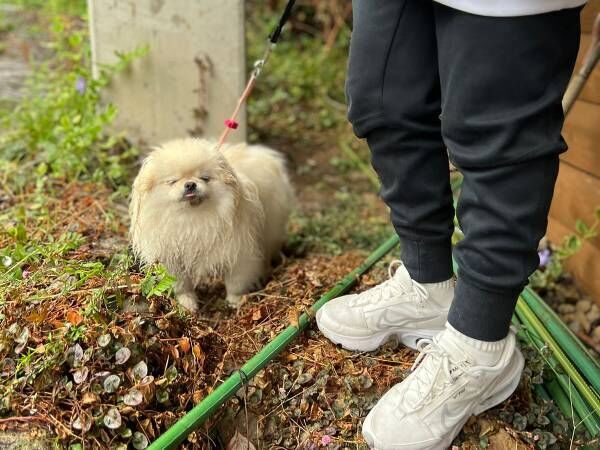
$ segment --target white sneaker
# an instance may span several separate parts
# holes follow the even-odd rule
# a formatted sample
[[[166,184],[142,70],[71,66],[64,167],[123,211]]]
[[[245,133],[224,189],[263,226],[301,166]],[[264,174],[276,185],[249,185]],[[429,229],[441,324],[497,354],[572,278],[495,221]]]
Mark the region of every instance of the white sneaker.
[[[432,285],[429,289],[411,279],[409,273],[399,260],[390,264],[389,271],[390,277],[387,281],[359,294],[348,295],[334,299],[325,304],[316,314],[318,328],[330,340],[348,350],[363,351],[373,351],[395,335],[404,345],[415,349],[418,340],[422,338],[431,338],[444,328],[454,291],[454,279]],[[400,264],[392,276],[392,269],[398,263]]]
[[[476,415],[506,400],[514,391],[519,383],[525,360],[516,346],[515,334],[511,331],[499,360],[494,366],[478,366],[447,336],[442,332],[431,341],[419,341],[419,348],[421,352],[413,366],[413,372],[402,382],[393,387],[376,405],[369,413],[363,424],[363,436],[371,448],[378,450],[446,450],[472,414]]]

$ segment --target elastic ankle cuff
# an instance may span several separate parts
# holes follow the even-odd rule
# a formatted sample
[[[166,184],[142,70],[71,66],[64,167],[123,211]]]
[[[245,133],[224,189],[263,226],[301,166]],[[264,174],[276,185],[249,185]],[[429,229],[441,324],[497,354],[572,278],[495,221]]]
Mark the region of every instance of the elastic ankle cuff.
[[[484,290],[467,283],[463,278],[459,278],[456,285],[455,296],[448,315],[448,322],[454,329],[471,338],[490,342],[502,340],[508,335],[511,319],[519,295],[522,290],[511,290],[501,293]]]
[[[406,238],[400,237],[401,243],[401,258],[412,279],[420,283],[433,283],[442,282],[448,280],[453,276],[452,265],[452,259],[451,240],[435,241],[418,241]]]
[[[448,333],[449,333],[460,341],[466,344],[475,349],[486,352],[496,352],[504,350],[505,342],[506,338],[495,341],[485,341],[473,338],[466,335],[455,329],[451,324],[447,322],[445,326]]]

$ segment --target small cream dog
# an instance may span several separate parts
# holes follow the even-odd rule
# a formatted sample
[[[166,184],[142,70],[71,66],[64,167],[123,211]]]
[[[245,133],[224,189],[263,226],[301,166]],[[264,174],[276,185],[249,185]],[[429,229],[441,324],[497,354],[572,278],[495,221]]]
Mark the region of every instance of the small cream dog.
[[[130,210],[131,225],[130,235],[134,252],[145,265],[160,261],[176,279],[175,292],[178,302],[190,311],[197,311],[199,302],[194,289],[199,283],[219,277],[224,278],[228,303],[238,306],[242,295],[256,289],[270,272],[271,262],[279,257],[294,196],[282,155],[274,150],[258,145],[225,145],[218,151],[213,141],[189,138],[168,142],[153,150],[144,161],[134,182]]]

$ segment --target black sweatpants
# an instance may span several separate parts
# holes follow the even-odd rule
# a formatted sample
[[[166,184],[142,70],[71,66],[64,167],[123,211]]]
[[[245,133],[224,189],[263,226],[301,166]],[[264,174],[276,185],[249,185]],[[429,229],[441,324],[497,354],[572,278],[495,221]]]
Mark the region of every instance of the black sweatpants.
[[[538,264],[537,245],[544,234],[559,163],[558,157],[567,147],[560,133],[564,120],[561,103],[577,55],[580,31],[579,8],[529,16],[501,18],[472,15],[426,0],[353,0],[354,24],[346,89],[349,108],[348,116],[358,137],[366,138],[372,154],[372,164],[381,179],[381,197],[389,205],[394,226],[401,239],[402,258],[413,279],[420,282],[439,282],[452,277],[451,244],[454,212],[449,181],[448,156],[465,177],[456,212],[465,237],[453,251],[459,267],[457,287],[448,320],[453,327],[473,338],[492,341],[506,337],[518,295]]]

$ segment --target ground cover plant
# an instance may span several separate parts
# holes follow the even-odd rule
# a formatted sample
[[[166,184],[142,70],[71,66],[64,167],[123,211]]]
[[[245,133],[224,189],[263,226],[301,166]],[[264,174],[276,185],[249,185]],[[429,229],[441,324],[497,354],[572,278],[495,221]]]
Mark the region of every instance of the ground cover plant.
[[[171,295],[173,279],[158,265],[141,271],[127,245],[127,195],[143,149],[137,148],[110,125],[118,109],[99,100],[103,87],[135,58],[143,58],[149,47],[124,56],[116,67],[106,67],[98,79],[91,78],[84,2],[3,0],[0,7],[0,34],[1,42],[21,42],[28,50],[31,75],[20,85],[18,99],[2,101],[0,147],[0,439],[25,438],[25,448],[144,448],[299,315],[320,295],[359,263],[367,253],[392,232],[385,207],[378,201],[365,145],[354,140],[344,117],[343,79],[349,32],[349,11],[343,2],[303,2],[249,104],[250,138],[276,146],[288,155],[298,192],[298,207],[291,223],[286,260],[263,290],[248,297],[239,311],[226,308],[223,286],[208,286],[201,293],[206,304],[198,318],[179,310]],[[415,353],[392,343],[371,354],[350,354],[331,345],[314,328],[305,333],[208,422],[186,440],[183,448],[367,448],[360,436],[361,420],[385,390],[407,376]],[[469,422],[455,443],[458,448],[565,448],[588,439],[581,425],[575,428],[551,404],[534,398],[530,388],[547,376],[542,355],[526,347],[528,366],[519,391],[509,402]],[[261,52],[277,3],[248,2],[248,66]],[[391,255],[360,280],[362,290],[386,278]],[[13,44],[0,53],[3,58],[23,58]],[[562,418],[552,424],[550,416]]]

